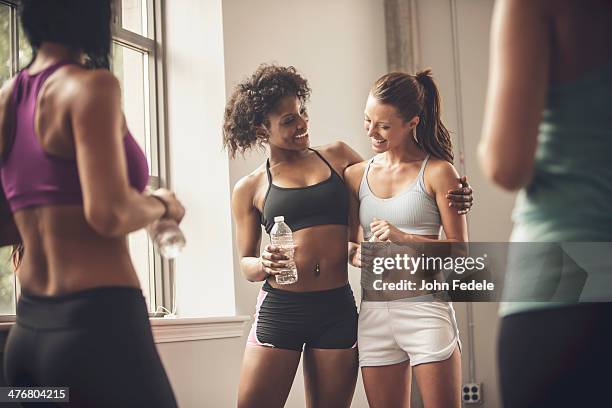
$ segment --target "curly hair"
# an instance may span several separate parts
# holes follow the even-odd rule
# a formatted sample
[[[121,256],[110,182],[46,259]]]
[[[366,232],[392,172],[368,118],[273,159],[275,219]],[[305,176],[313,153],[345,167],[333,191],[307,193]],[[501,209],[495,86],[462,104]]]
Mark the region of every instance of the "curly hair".
[[[263,124],[267,125],[267,115],[275,109],[281,99],[287,96],[296,96],[303,106],[308,100],[311,92],[306,79],[299,74],[293,66],[285,67],[272,64],[261,64],[250,77],[236,86],[225,108],[223,127],[223,143],[225,148],[229,150],[231,157],[235,157],[237,152],[244,153],[255,146],[262,147],[266,139],[257,134],[257,127]]]

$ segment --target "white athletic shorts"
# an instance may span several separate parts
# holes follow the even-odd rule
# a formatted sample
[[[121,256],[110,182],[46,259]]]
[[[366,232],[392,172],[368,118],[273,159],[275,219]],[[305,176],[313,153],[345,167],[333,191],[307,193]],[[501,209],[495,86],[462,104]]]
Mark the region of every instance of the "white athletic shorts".
[[[361,367],[366,366],[382,366],[395,364],[409,360],[411,366],[427,363],[446,360],[451,356],[456,346],[461,346],[454,310],[450,302],[416,302],[402,301],[384,302],[362,301],[359,314],[358,337],[359,363]]]

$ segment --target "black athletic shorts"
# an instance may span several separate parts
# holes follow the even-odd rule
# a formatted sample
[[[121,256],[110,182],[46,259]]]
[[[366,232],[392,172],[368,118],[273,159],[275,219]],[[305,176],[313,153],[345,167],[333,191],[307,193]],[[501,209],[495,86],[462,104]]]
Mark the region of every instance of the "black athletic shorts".
[[[6,342],[4,368],[8,386],[23,387],[60,386],[69,388],[70,407],[158,407],[168,408],[177,407],[174,395],[154,344],[145,301],[140,289],[124,287],[107,287],[90,289],[62,296],[36,296],[22,293],[18,303],[16,323],[11,330]],[[31,407],[41,407],[46,405],[32,403]]]
[[[307,292],[293,292],[275,288],[265,282],[258,297],[254,322],[248,339],[247,344],[273,347],[290,350],[301,351],[303,347],[325,349],[347,349],[356,347],[358,315],[352,290],[349,285],[328,290]]]

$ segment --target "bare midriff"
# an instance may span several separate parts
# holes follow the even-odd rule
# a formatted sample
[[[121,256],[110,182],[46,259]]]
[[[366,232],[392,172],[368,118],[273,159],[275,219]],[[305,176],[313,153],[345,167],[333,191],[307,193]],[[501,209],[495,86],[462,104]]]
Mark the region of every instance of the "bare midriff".
[[[126,237],[106,238],[94,231],[85,218],[82,205],[62,205],[28,208],[17,211],[14,215],[15,221],[22,236],[25,250],[23,259],[17,273],[21,287],[29,293],[48,296],[65,294],[96,287],[116,286],[139,287],[139,281],[131,261]]]
[[[341,225],[320,225],[302,229],[293,233],[294,242],[296,246],[294,257],[298,273],[298,280],[295,284],[283,285],[277,284],[274,277],[268,278],[268,282],[274,287],[289,291],[301,292],[326,290],[343,286],[348,283],[347,250],[347,226]]]

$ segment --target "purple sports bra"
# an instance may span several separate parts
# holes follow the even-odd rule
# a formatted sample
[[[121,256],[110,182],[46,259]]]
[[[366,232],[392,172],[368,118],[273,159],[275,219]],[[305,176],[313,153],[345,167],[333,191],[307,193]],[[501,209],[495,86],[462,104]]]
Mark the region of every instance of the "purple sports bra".
[[[24,69],[18,74],[11,97],[14,110],[14,139],[5,161],[0,164],[0,174],[3,188],[12,212],[28,207],[63,204],[82,204],[83,200],[76,159],[66,159],[51,155],[43,150],[34,129],[36,104],[39,92],[46,79],[59,68],[72,62],[59,62],[48,67],[36,74],[31,75]],[[125,153],[127,161],[129,179],[131,186],[139,191],[143,191],[148,181],[148,166],[145,156],[129,131],[124,138]]]

